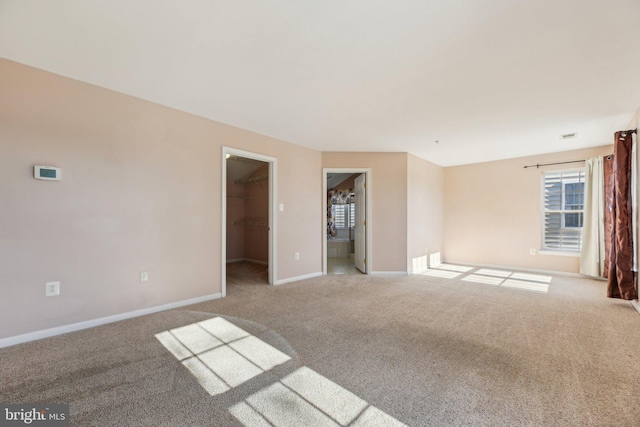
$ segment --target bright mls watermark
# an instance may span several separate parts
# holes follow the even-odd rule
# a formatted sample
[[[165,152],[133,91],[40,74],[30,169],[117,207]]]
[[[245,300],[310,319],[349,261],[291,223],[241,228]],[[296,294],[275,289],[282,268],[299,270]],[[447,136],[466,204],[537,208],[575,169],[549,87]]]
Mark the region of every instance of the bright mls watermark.
[[[69,427],[69,404],[43,404],[33,405],[11,404],[0,404],[0,427],[23,426],[56,427]]]

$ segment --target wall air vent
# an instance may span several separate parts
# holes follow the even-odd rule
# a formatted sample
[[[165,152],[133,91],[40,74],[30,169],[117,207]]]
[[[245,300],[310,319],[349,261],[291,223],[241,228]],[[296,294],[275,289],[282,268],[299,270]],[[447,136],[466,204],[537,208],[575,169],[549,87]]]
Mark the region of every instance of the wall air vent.
[[[566,140],[573,139],[577,137],[577,133],[573,132],[575,133],[569,133],[561,135],[560,138],[562,140]]]

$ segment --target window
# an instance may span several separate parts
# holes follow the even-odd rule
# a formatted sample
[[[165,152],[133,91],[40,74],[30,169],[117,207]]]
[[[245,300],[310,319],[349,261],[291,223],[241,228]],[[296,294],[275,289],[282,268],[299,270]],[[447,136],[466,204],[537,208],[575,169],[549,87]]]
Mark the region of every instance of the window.
[[[350,204],[350,227],[353,228],[355,227],[355,203],[352,201]],[[353,201],[353,196],[352,199]]]
[[[336,204],[338,205],[333,205],[335,226],[337,228],[345,228],[346,226],[346,206],[348,205],[342,204]]]
[[[353,228],[355,225],[355,208],[354,197],[352,194],[348,204],[336,204],[332,205],[332,210],[336,229],[337,228]]]
[[[543,179],[543,201],[544,205],[543,214],[543,249],[552,250],[581,251],[584,208],[584,170],[579,170],[558,172],[545,173]]]

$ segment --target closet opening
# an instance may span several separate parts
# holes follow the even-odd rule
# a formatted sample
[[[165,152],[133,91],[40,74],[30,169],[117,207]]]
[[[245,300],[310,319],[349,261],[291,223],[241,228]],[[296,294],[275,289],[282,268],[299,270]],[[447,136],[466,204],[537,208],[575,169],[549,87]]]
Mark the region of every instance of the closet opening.
[[[273,228],[275,223],[273,212],[275,159],[226,147],[223,151],[223,219],[222,296],[253,286],[274,284]]]

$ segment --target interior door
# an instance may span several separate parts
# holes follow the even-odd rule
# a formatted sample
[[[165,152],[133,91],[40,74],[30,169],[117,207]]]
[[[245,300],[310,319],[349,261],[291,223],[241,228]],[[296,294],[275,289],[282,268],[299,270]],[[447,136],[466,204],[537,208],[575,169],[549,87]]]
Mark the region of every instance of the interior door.
[[[366,188],[366,174],[362,174],[355,179],[354,191],[355,193],[355,230],[354,253],[354,263],[356,268],[366,274]]]

